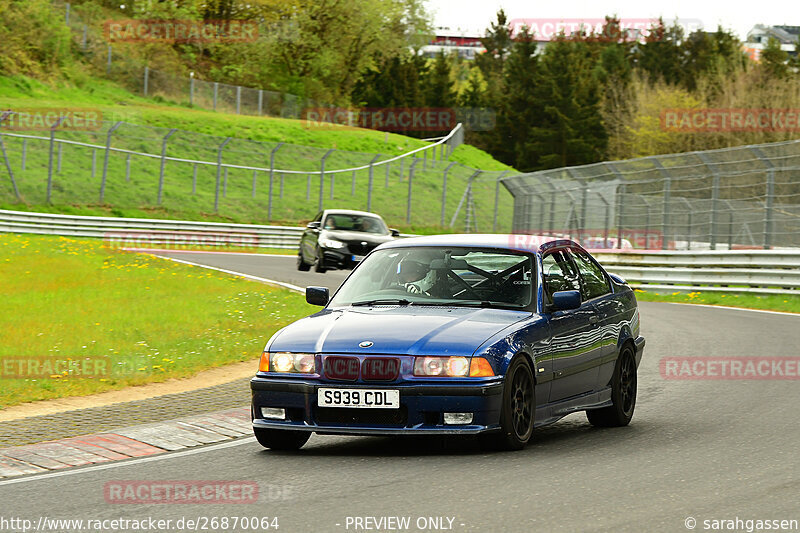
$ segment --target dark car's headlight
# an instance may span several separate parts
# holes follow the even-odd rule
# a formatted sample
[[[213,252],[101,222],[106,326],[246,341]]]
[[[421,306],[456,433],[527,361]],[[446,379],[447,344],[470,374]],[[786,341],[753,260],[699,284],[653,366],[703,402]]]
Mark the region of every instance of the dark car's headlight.
[[[319,245],[326,248],[338,249],[344,247],[346,243],[336,240],[325,238],[318,240]]]
[[[469,358],[460,356],[442,357],[429,357],[424,356],[415,358],[414,367],[414,375],[418,377],[491,377],[495,375],[489,362],[485,359],[481,357],[477,357]]]
[[[263,352],[259,366],[259,372],[298,373],[312,374],[316,372],[315,355],[310,353],[271,352]]]

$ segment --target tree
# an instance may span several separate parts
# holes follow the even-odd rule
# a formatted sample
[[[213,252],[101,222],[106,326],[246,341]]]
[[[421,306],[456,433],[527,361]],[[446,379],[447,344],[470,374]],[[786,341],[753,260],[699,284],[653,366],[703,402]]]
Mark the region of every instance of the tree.
[[[434,59],[432,67],[428,71],[425,82],[426,105],[431,107],[446,108],[450,108],[455,105],[457,96],[453,88],[454,82],[451,77],[451,70],[450,57],[443,51]]]
[[[646,37],[645,42],[636,48],[634,59],[637,66],[644,71],[654,80],[661,79],[670,84],[680,83],[681,77],[681,52],[680,45],[683,39],[683,29],[676,24],[668,28],[660,18],[658,24],[654,26]]]
[[[507,18],[502,8],[496,15],[496,19],[485,32],[485,37],[481,39],[481,43],[485,49],[486,53],[478,54],[475,58],[475,64],[480,70],[487,85],[487,92],[491,100],[499,97],[503,92],[502,85],[506,59],[514,43],[511,36]]]
[[[585,164],[599,161],[605,156],[608,140],[601,113],[601,96],[602,86],[595,70],[589,47],[585,42],[567,39],[562,36],[550,42],[541,57],[538,82],[535,86],[534,97],[544,108],[540,117],[535,121],[525,148],[525,153],[536,154],[535,168],[552,168]]]
[[[543,109],[542,102],[538,100],[534,90],[541,82],[539,59],[537,52],[537,44],[527,28],[523,28],[511,48],[505,65],[502,83],[505,88],[503,94],[493,100],[498,103],[496,129],[488,135],[487,148],[498,159],[520,170],[527,170],[537,167],[537,154],[530,152],[528,146],[532,129],[540,120]]]
[[[788,61],[789,59],[788,53],[781,48],[779,41],[770,37],[766,47],[762,50],[760,58],[760,68],[765,73],[768,78],[779,79],[783,79],[787,77],[789,73]]]

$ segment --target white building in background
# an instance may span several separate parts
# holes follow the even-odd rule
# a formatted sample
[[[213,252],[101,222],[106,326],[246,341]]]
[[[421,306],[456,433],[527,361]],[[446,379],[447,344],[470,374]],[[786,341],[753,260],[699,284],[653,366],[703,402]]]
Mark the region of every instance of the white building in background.
[[[452,29],[449,27],[437,27],[434,32],[434,36],[430,43],[421,48],[421,54],[427,57],[435,57],[443,51],[448,54],[453,53],[457,53],[460,58],[472,60],[478,54],[484,53],[485,49],[479,40],[483,37],[483,33],[479,31],[462,30],[461,28]]]
[[[746,51],[751,58],[757,62],[760,58],[760,53],[767,45],[770,38],[776,39],[781,44],[781,49],[787,52],[791,56],[797,55],[798,51],[798,39],[800,36],[800,26],[770,26],[757,24],[748,32],[746,41],[744,44]]]

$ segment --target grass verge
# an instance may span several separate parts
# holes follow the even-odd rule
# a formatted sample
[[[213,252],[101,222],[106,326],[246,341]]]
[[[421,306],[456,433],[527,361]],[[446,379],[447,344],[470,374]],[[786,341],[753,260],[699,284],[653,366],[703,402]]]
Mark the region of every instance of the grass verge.
[[[128,386],[192,376],[201,370],[256,358],[271,335],[281,327],[314,311],[301,295],[210,270],[180,264],[149,255],[129,253],[107,248],[100,241],[59,237],[0,234],[0,285],[4,287],[3,302],[4,327],[0,331],[0,408],[37,400],[92,394]],[[42,375],[48,360],[55,372]],[[56,368],[53,361],[70,361]]]
[[[745,293],[732,293],[724,294],[713,292],[692,291],[690,292],[680,291],[665,293],[636,289],[636,296],[639,301],[647,301],[714,305],[764,310],[800,313],[800,296],[788,295],[757,295]]]

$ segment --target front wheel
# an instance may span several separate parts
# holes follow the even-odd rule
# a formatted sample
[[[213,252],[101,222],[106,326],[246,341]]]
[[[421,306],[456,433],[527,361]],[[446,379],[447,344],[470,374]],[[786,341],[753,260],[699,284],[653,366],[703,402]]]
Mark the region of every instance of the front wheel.
[[[533,373],[527,359],[521,355],[513,360],[506,374],[506,381],[503,392],[503,400],[501,414],[501,432],[486,435],[483,439],[484,443],[493,448],[505,450],[522,450],[530,440],[533,432],[535,408]]]
[[[300,449],[310,438],[310,432],[302,431],[280,430],[258,428],[254,428],[254,433],[257,440],[263,447],[275,450],[280,450],[291,451]]]
[[[322,273],[326,273],[327,269],[324,265],[324,258],[322,250],[318,248],[317,251],[317,259],[315,267],[315,272]]]
[[[626,344],[622,349],[617,360],[612,380],[612,405],[601,409],[590,410],[586,412],[589,422],[596,427],[619,427],[628,425],[632,419],[635,407],[637,391],[637,372],[634,352],[630,345]]]
[[[297,269],[300,271],[309,271],[311,265],[307,264],[303,258],[302,251],[298,251],[297,262]]]

